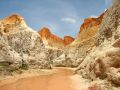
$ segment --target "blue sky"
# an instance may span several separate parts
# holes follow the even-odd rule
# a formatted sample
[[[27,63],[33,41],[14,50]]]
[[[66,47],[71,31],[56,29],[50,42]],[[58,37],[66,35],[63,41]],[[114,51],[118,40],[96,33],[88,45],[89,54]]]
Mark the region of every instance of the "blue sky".
[[[79,31],[80,26],[85,18],[93,16],[97,16],[101,14],[109,5],[111,1],[112,0],[0,0],[0,18],[3,18],[10,15],[14,13],[17,13],[24,17],[28,25],[32,28],[37,31],[41,28],[45,26],[49,28],[50,28],[51,32],[52,32],[57,35],[61,37],[64,37],[64,35],[70,35],[74,37],[76,36]]]

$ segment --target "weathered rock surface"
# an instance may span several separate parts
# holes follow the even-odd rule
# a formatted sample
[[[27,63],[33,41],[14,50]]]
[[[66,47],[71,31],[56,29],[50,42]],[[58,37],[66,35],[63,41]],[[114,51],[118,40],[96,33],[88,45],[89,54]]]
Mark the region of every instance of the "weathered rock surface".
[[[62,49],[67,45],[68,45],[74,41],[74,38],[73,38],[69,36],[65,36],[64,39],[61,38],[51,33],[49,29],[45,27],[43,28],[38,32],[40,35],[44,44],[45,44],[46,48],[55,49]]]
[[[50,56],[48,51],[45,47],[38,33],[34,31],[25,24],[24,19],[17,15],[13,15],[11,16],[6,18],[2,20],[1,19],[0,30],[1,33],[0,38],[0,68],[1,72],[6,70],[4,69],[6,68],[8,72],[8,69],[12,71],[16,69],[23,68],[49,68],[51,67],[50,60],[49,56]],[[11,27],[7,27],[8,24]]]
[[[68,45],[70,45],[74,40],[75,39],[70,36],[64,36],[64,42],[65,46]]]
[[[15,31],[18,31],[18,27],[20,31],[21,30],[22,30],[26,28],[28,28],[30,27],[27,27],[26,22],[25,24],[24,17],[23,19],[20,15],[16,14],[14,14],[10,16],[5,18],[5,19],[0,20],[0,26],[1,24],[0,28],[2,33],[6,33],[7,34],[11,33]]]
[[[1,36],[0,34],[0,74],[8,74],[11,70],[18,69],[18,66],[19,68],[22,64],[22,59],[20,55],[13,49],[8,45],[8,43],[7,36]]]
[[[86,57],[80,65],[78,69],[78,73],[84,77],[85,78],[91,79],[94,80],[97,78],[104,79],[106,79],[116,85],[120,86],[120,49],[119,45],[120,33],[120,4],[119,0],[117,1],[119,2],[115,3],[110,9],[109,8],[105,14],[102,24],[101,23],[99,34],[97,36],[96,44],[96,48],[92,49],[92,50],[89,55],[86,56]]]
[[[99,16],[100,17],[94,18],[89,18],[85,19],[83,24],[81,25],[79,34],[78,35],[74,42],[71,44],[74,45],[80,44],[80,43],[88,40],[95,36],[99,30],[102,20],[103,19],[104,13]]]
[[[53,63],[56,66],[64,66],[75,67],[79,66],[79,65],[89,53],[92,49],[93,48],[95,47],[95,42],[96,42],[95,38],[99,30],[100,25],[102,21],[102,19],[104,15],[104,13],[97,18],[89,18],[85,19],[85,20],[81,27],[80,28],[80,32],[75,40],[68,46],[64,49],[64,54],[54,60]]]
[[[48,28],[42,28],[39,32],[40,35],[44,44],[45,44],[46,48],[52,48],[59,49],[64,47],[64,41],[60,38],[55,35],[52,34]]]

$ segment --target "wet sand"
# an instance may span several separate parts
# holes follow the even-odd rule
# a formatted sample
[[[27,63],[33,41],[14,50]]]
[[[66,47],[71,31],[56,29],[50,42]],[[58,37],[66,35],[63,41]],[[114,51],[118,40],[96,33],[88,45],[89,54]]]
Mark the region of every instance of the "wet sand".
[[[72,85],[72,80],[70,79],[70,75],[71,77],[74,73],[74,70],[70,69],[60,68],[56,68],[50,71],[53,73],[46,75],[42,75],[31,77],[23,78],[19,79],[14,82],[3,84],[5,85],[0,85],[0,90],[75,90],[73,83]]]

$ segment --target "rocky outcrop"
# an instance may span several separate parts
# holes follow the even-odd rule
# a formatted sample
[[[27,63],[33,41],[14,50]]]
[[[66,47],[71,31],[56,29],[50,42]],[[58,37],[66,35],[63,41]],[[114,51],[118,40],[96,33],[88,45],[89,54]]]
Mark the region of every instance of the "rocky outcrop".
[[[14,14],[10,16],[5,18],[5,19],[0,20],[0,23],[1,27],[0,25],[1,30],[4,34],[8,34],[13,32],[16,31],[17,33],[19,27],[19,30],[22,30],[26,28],[28,28],[30,27],[27,27],[26,22],[25,24],[24,17],[23,19],[20,15]]]
[[[64,47],[64,41],[60,38],[55,35],[52,34],[48,28],[42,28],[39,32],[40,35],[44,44],[45,44],[46,48],[56,49],[60,49]]]
[[[45,44],[46,48],[57,49],[62,49],[67,45],[68,45],[74,41],[74,38],[73,38],[69,36],[65,36],[64,39],[61,38],[51,33],[49,29],[45,27],[43,28],[39,31],[39,33],[40,35],[44,44]]]
[[[83,60],[95,46],[96,39],[95,39],[100,27],[100,25],[102,21],[102,19],[104,15],[104,13],[97,18],[89,18],[85,19],[83,24],[81,25],[79,34],[78,35],[76,39],[68,46],[64,49],[64,54],[54,60],[54,65],[57,66],[64,66],[75,67],[79,66],[79,65]]]
[[[101,24],[104,14],[104,13],[99,16],[100,17],[94,18],[89,18],[85,19],[83,23],[80,28],[80,31],[77,37],[73,43],[71,44],[73,45],[80,44],[80,43],[88,40],[96,35],[99,30]]]
[[[81,25],[79,34],[84,30],[88,29],[88,28],[97,26],[101,24],[104,14],[105,13],[102,14],[98,17],[94,18],[90,17],[92,18],[87,18],[85,19],[83,24]]]
[[[12,16],[6,18],[2,20],[0,26],[1,26],[0,31],[0,50],[0,71],[3,72],[5,71],[5,67],[6,69],[6,71],[14,71],[14,70],[22,68],[50,68],[51,66],[50,61],[49,52],[45,47],[38,33],[29,28],[25,23],[25,22],[21,16],[16,15],[12,15]],[[5,25],[10,25],[10,27],[9,28]],[[7,29],[7,33],[6,31]],[[0,74],[2,74],[1,72]]]
[[[19,68],[22,64],[22,59],[20,55],[13,49],[8,45],[8,40],[6,35],[4,36],[0,35],[0,75],[3,74],[4,75],[5,74],[9,74],[9,72],[12,72],[10,71],[15,70]]]
[[[66,45],[70,45],[74,40],[75,39],[70,36],[64,36],[64,44]]]
[[[85,78],[91,79],[94,80],[97,78],[104,79],[104,80],[106,79],[113,84],[120,86],[120,49],[119,45],[120,37],[120,4],[119,0],[118,2],[114,4],[111,8],[108,9],[104,16],[104,18],[100,27],[100,30],[96,38],[96,48],[92,49],[92,50],[83,61],[80,65],[78,69],[78,73],[84,77]],[[115,89],[110,89],[113,90]]]

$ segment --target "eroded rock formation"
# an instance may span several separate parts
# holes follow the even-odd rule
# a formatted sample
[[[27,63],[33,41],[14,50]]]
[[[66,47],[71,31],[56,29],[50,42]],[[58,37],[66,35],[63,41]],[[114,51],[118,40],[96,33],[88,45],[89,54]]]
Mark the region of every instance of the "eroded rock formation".
[[[39,31],[39,33],[40,35],[44,44],[45,44],[46,48],[57,49],[62,49],[67,45],[68,45],[74,41],[74,38],[73,38],[69,36],[65,36],[64,39],[61,38],[51,33],[49,29],[45,27],[43,28]]]
[[[19,30],[24,30],[22,29],[28,28],[24,20],[24,18],[19,15],[15,14],[14,14],[10,16],[5,18],[5,19],[0,20],[0,23],[1,27],[0,27],[2,32],[4,33],[8,33],[6,34],[14,32],[15,29],[16,33],[19,27]]]
[[[106,79],[110,82],[114,84],[119,86],[120,84],[120,49],[119,45],[120,41],[120,6],[120,2],[116,2],[112,7],[108,9],[104,16],[104,18],[100,27],[100,30],[97,36],[96,37],[96,48],[91,51],[86,57],[80,65],[78,69],[78,73],[84,77],[85,78],[91,79],[94,80],[97,78],[104,79],[104,80]],[[110,89],[113,90],[115,89]]]
[[[29,28],[25,23],[24,19],[20,16],[16,15],[13,15],[1,20],[1,22],[0,27],[1,25],[0,32],[0,49],[0,71],[2,72],[9,71],[13,71],[17,69],[24,68],[50,68],[50,64],[49,53],[47,49],[45,49],[45,47],[38,33]],[[0,74],[2,74],[1,72]]]
[[[93,47],[94,49],[95,45],[96,40],[95,39],[100,27],[104,14],[104,13],[97,18],[89,18],[85,19],[83,23],[80,28],[80,31],[77,37],[70,45],[65,48],[64,53],[59,57],[55,59],[57,60],[54,60],[54,65],[57,66],[66,66],[73,67],[77,67],[89,53],[92,49]]]
[[[70,45],[74,40],[75,39],[70,36],[64,36],[64,44],[66,45]]]
[[[100,17],[94,18],[89,18],[85,19],[83,23],[80,27],[80,31],[78,35],[73,44],[73,45],[76,44],[74,45],[79,44],[80,44],[80,43],[88,40],[96,35],[99,30],[101,24],[104,14],[104,13],[99,16]]]

